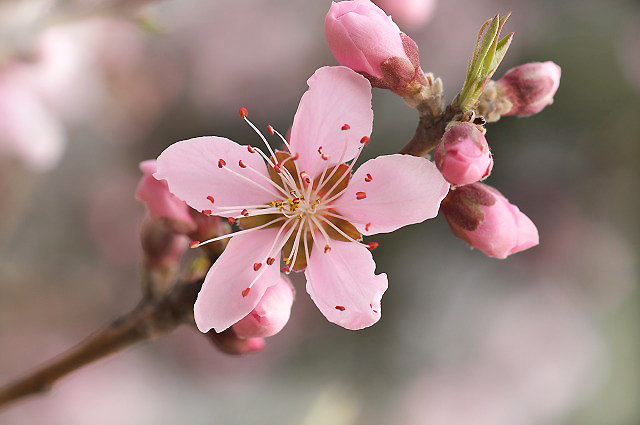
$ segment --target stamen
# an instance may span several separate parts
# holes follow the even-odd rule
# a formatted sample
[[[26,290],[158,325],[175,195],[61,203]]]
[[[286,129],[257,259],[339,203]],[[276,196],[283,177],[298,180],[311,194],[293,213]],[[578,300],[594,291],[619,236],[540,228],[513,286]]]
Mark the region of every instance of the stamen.
[[[347,309],[343,306],[337,305],[339,306],[335,306],[335,309],[340,311],[344,311]]]
[[[327,253],[331,251],[331,248],[327,243],[324,248],[324,253]]]
[[[243,290],[242,293],[243,298],[247,296],[249,293],[251,289],[252,288],[247,288]]]
[[[202,214],[207,215],[205,216],[210,216],[212,215],[212,211],[210,210],[202,210]]]
[[[228,167],[224,167],[224,169],[256,186],[270,194],[272,196],[277,197],[280,195],[276,192],[275,194],[270,188],[264,186],[260,184],[254,180],[247,177],[235,171]],[[223,168],[225,164],[223,159],[219,161],[223,161],[223,163],[221,167],[219,163],[219,168]],[[266,179],[270,182],[272,180]]]
[[[365,179],[364,178],[365,182],[370,182],[372,181],[372,177],[371,174],[367,173]]]
[[[241,107],[239,111],[241,118],[246,119],[248,116],[248,111],[245,107]]]
[[[194,241],[190,243],[190,248],[196,248],[205,244],[213,242],[231,237],[236,236],[254,231],[259,230],[275,223],[279,221],[286,220],[282,217],[273,220],[260,226],[249,229],[239,231],[220,236],[207,240],[203,242],[198,241]]]
[[[274,261],[275,263],[275,258],[271,257],[268,257],[266,261],[267,265],[273,265]]]
[[[247,168],[247,167],[242,160],[239,160],[239,167],[242,168]]]
[[[369,146],[368,145],[370,142],[370,138],[368,136],[364,136],[359,142],[365,146]]]
[[[344,124],[341,128],[341,130],[345,131],[350,129],[351,128],[349,124]]]
[[[195,240],[191,242],[190,243],[190,248],[198,248],[196,247],[200,246],[200,242],[196,240]]]
[[[215,201],[213,196],[207,196],[207,200],[208,200],[213,204],[214,204],[214,200]]]
[[[365,192],[356,192],[356,199],[359,200],[365,199],[367,197]]]
[[[367,233],[370,229],[371,223],[367,223],[365,226],[365,231],[367,231]]]
[[[261,268],[262,264],[263,263],[256,262],[258,263],[254,263],[253,267],[254,271],[258,271]]]
[[[234,225],[236,223],[236,219],[232,217],[228,217],[228,222],[230,225]]]
[[[376,249],[379,245],[379,243],[377,242],[370,242],[368,245],[369,250],[372,251]]]
[[[269,126],[268,124],[267,129],[270,135],[274,135],[274,129],[270,124]]]
[[[243,209],[241,213],[241,215],[243,215],[245,217],[249,216],[248,210],[247,209]]]
[[[248,152],[253,153],[255,153],[255,151],[252,146],[249,146],[248,144],[247,148]]]
[[[226,165],[226,161],[222,159],[219,159],[218,163],[218,167],[221,168],[222,168]]]

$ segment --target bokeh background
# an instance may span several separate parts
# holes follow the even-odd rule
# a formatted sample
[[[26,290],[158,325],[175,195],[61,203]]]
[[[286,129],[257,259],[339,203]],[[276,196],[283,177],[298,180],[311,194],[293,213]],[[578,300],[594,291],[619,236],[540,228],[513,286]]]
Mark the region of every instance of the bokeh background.
[[[354,333],[328,323],[305,294],[302,275],[293,280],[298,290],[289,325],[258,354],[232,358],[217,351],[197,331],[185,327],[168,336],[140,345],[69,375],[49,395],[27,399],[0,413],[0,424],[97,425],[254,424],[601,425],[640,424],[640,319],[638,270],[640,198],[640,2],[627,0],[569,0],[563,1],[441,0],[423,22],[403,21],[400,25],[420,45],[422,68],[443,77],[448,100],[458,93],[479,26],[497,12],[513,11],[505,30],[517,32],[510,51],[496,76],[523,62],[551,60],[562,66],[562,81],[553,105],[529,119],[506,118],[489,126],[487,135],[497,163],[489,181],[534,220],[540,230],[540,246],[501,261],[487,258],[454,237],[442,217],[377,238],[377,270],[389,274],[390,287],[384,297],[382,320],[371,328]],[[140,296],[138,232],[145,208],[132,198],[139,174],[137,162],[157,156],[171,142],[201,135],[221,135],[245,143],[258,144],[257,136],[238,118],[238,107],[246,106],[258,127],[270,124],[286,132],[309,77],[319,66],[335,63],[324,41],[323,20],[330,2],[301,0],[166,1],[3,0],[0,4],[0,131],[24,142],[0,144],[0,385],[60,352],[133,307]],[[413,134],[418,115],[392,93],[374,91],[375,125],[368,157],[398,151]]]

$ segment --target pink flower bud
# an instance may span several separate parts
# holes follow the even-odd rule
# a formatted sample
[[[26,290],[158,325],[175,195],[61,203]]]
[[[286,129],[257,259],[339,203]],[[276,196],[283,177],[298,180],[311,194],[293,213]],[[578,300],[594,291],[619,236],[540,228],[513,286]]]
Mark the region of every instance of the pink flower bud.
[[[515,206],[511,204],[496,190],[479,182],[452,190],[442,203],[441,209],[454,233],[473,247],[478,249],[488,256],[503,259],[510,255],[527,249],[539,243],[538,231],[532,221]]]
[[[496,88],[500,96],[505,97],[512,105],[511,109],[502,115],[513,115],[521,117],[525,117],[539,113],[545,107],[553,103],[553,98],[559,86],[561,74],[561,67],[550,61],[545,62],[539,62],[529,63],[510,69],[501,79],[496,82]]]
[[[141,242],[144,254],[145,268],[150,269],[159,268],[173,265],[178,263],[181,257],[188,248],[188,244],[189,240],[186,236],[174,233],[165,227],[160,221],[146,217],[142,224],[141,237]]]
[[[149,160],[140,163],[140,169],[144,174],[139,183],[135,195],[138,200],[144,202],[151,216],[162,221],[171,229],[177,233],[186,234],[196,230],[196,225],[193,220],[190,213],[191,208],[183,201],[179,199],[169,191],[166,181],[159,181],[152,176],[156,171],[156,160]]]
[[[399,28],[385,12],[369,0],[333,2],[325,20],[325,29],[327,41],[330,49],[339,63],[365,75],[374,86],[396,90],[401,86],[406,85],[418,78],[424,79],[419,63],[417,46],[411,39],[401,32]]]
[[[257,306],[245,317],[233,325],[233,329],[238,337],[245,338],[266,337],[274,335],[280,331],[289,320],[290,312],[294,297],[294,290],[289,280],[280,274],[280,281],[267,289]]]
[[[435,151],[434,159],[436,165],[447,181],[457,186],[470,184],[486,178],[489,174],[493,166],[493,161],[486,138],[476,125],[468,122],[455,122],[448,127]]]
[[[374,0],[375,3],[388,13],[404,27],[411,28],[417,28],[426,24],[432,16],[436,5],[436,0]]]

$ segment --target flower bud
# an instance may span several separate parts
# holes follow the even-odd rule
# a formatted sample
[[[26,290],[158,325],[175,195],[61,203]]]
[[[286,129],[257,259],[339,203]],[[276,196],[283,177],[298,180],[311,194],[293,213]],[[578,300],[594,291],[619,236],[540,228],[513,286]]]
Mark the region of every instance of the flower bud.
[[[504,259],[510,255],[527,249],[539,243],[538,231],[532,221],[515,206],[511,204],[496,190],[479,182],[452,190],[441,204],[441,209],[453,232],[472,247],[478,249],[490,257]]]
[[[245,338],[266,337],[274,335],[280,331],[289,320],[290,312],[294,297],[294,291],[293,287],[288,279],[281,275],[278,283],[268,288],[258,304],[252,312],[232,326],[232,327],[238,337]]]
[[[188,248],[189,239],[183,235],[177,234],[171,231],[161,222],[150,217],[146,217],[142,224],[141,237],[141,244],[143,249],[145,266],[147,268],[159,268],[172,265],[178,263],[182,255]]]
[[[432,16],[436,5],[436,0],[374,0],[374,2],[401,24],[403,27],[412,28],[418,28],[427,23]]]
[[[219,349],[224,353],[236,355],[253,353],[262,351],[266,345],[266,341],[262,338],[242,338],[238,337],[233,329],[230,328],[220,333],[216,333],[213,329],[206,333],[206,337]]]
[[[485,136],[477,126],[468,122],[457,122],[453,121],[448,127],[435,151],[434,158],[436,165],[447,181],[454,185],[458,186],[470,184],[486,178],[489,174],[493,166],[493,160]]]
[[[561,74],[561,67],[550,61],[540,62],[529,63],[510,69],[501,79],[496,82],[496,89],[499,97],[506,99],[511,103],[511,108],[501,115],[513,115],[521,117],[527,117],[538,113],[548,105],[553,104],[553,98],[559,86]]]
[[[164,222],[170,229],[176,233],[185,234],[192,232],[196,229],[196,225],[193,220],[190,213],[191,208],[183,201],[179,199],[169,191],[166,181],[159,181],[152,176],[156,171],[156,160],[148,160],[140,163],[140,169],[144,174],[137,187],[135,196],[137,200],[144,202],[151,216]]]
[[[333,2],[325,20],[325,29],[328,45],[338,62],[362,74],[369,79],[374,87],[390,89],[402,95],[411,89],[407,86],[426,85],[426,79],[419,65],[418,48],[414,41],[405,35],[385,12],[369,0],[354,0],[352,1]]]

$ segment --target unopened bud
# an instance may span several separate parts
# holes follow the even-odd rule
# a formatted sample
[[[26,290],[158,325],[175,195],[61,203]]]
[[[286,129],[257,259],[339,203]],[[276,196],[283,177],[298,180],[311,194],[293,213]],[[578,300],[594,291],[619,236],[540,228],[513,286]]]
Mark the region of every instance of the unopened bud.
[[[249,314],[232,326],[233,329],[238,336],[243,338],[266,337],[274,335],[280,331],[285,326],[289,319],[290,312],[294,297],[294,290],[288,278],[279,275],[279,282],[267,289],[258,304]]]
[[[368,78],[374,87],[390,89],[406,98],[419,93],[423,86],[429,86],[419,63],[418,47],[414,41],[404,34],[385,12],[369,0],[333,2],[325,20],[325,31],[328,44],[330,49],[339,63],[352,69]]]
[[[480,129],[474,124],[467,122],[457,122],[453,121],[448,127],[435,151],[434,158],[436,165],[447,181],[454,185],[458,186],[470,184],[486,178],[489,174],[493,166],[493,161],[486,138]]]
[[[490,257],[504,259],[510,255],[527,249],[538,244],[539,240],[537,228],[530,219],[496,190],[479,182],[452,190],[441,204],[441,210],[448,222],[453,232],[472,247],[478,249]]]
[[[266,344],[265,340],[262,338],[242,338],[238,337],[233,329],[230,328],[220,333],[216,333],[213,329],[206,333],[207,338],[218,348],[224,353],[237,355],[242,354],[247,354],[262,351]]]
[[[558,89],[561,75],[561,68],[552,61],[528,63],[511,69],[495,84],[498,96],[507,100],[511,104],[511,108],[501,115],[513,115],[521,117],[526,117],[539,113],[548,105],[552,104],[554,96]]]
[[[395,19],[400,24],[409,28],[418,28],[426,24],[433,15],[436,4],[436,0],[374,0],[374,2]]]
[[[135,195],[136,199],[143,202],[146,206],[151,216],[164,222],[167,227],[176,233],[183,234],[187,234],[195,230],[196,226],[191,216],[190,212],[191,208],[183,201],[179,199],[169,191],[166,181],[157,180],[153,175],[156,171],[156,160],[149,160],[140,163],[140,169],[144,174],[139,183]]]
[[[177,234],[171,231],[160,221],[150,217],[146,217],[142,224],[141,237],[141,243],[144,255],[144,267],[149,270],[163,269],[177,265],[181,257],[188,248],[189,239],[185,236]]]

